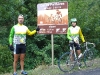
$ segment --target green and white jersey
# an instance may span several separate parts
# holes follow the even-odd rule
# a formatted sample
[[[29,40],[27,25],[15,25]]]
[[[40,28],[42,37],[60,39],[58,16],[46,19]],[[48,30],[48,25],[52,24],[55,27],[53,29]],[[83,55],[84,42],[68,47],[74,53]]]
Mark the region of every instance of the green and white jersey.
[[[16,25],[12,28],[14,28],[15,33],[13,41],[13,43],[18,44],[25,44],[26,42],[26,33],[28,29],[26,26],[22,25],[23,26]]]
[[[36,32],[36,30],[35,30],[31,32],[27,27],[28,26],[18,24],[16,25],[14,25],[11,29],[9,37],[9,44],[12,45],[13,43],[16,44],[26,44],[26,34],[31,35],[35,34]]]
[[[79,42],[79,35],[84,43],[85,42],[84,37],[82,33],[81,28],[78,26],[72,27],[74,26],[70,26],[68,29],[67,33],[67,37],[70,41],[73,40],[77,40],[78,44]]]

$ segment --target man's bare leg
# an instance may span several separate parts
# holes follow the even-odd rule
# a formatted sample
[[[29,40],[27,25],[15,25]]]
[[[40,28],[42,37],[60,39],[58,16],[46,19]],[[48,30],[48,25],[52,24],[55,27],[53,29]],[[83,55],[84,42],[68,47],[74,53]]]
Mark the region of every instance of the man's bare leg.
[[[14,72],[16,72],[17,64],[19,56],[19,54],[14,54],[14,59],[13,66]]]

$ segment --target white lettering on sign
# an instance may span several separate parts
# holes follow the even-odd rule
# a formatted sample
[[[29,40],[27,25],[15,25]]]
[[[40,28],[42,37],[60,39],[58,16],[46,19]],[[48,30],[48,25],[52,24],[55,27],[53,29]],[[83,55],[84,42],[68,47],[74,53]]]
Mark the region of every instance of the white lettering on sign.
[[[49,26],[49,28],[56,28],[56,26]]]
[[[39,6],[43,7],[52,6],[61,5],[59,6],[64,5],[65,5],[65,3],[61,3],[58,2],[54,3],[49,3],[39,4]]]

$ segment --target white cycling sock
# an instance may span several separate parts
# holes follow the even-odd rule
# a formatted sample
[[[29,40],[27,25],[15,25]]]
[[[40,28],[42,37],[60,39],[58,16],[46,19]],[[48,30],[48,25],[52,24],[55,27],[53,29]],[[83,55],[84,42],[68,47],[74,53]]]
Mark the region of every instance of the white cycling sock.
[[[21,70],[22,73],[24,70]]]
[[[79,54],[78,59],[82,57],[82,53],[80,53],[80,56]]]
[[[15,75],[17,72],[14,72]]]

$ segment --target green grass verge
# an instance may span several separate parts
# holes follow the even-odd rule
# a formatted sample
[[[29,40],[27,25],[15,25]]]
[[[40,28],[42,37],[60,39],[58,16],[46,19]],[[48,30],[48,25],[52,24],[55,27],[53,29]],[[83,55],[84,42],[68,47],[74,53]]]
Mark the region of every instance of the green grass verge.
[[[50,65],[52,66],[45,65],[41,65],[36,68],[31,70],[26,71],[28,72],[28,75],[60,75],[65,74],[63,72],[59,70],[58,65],[53,65],[55,66]],[[94,65],[91,67],[86,68],[88,67],[85,67],[81,68],[81,70],[85,70],[97,68],[100,68],[100,58],[96,58],[94,61]],[[7,73],[5,74],[0,74],[1,75],[12,75],[12,73]],[[77,71],[79,70],[76,68],[74,69],[70,72]],[[18,71],[18,75],[21,75],[20,72],[21,71]]]

